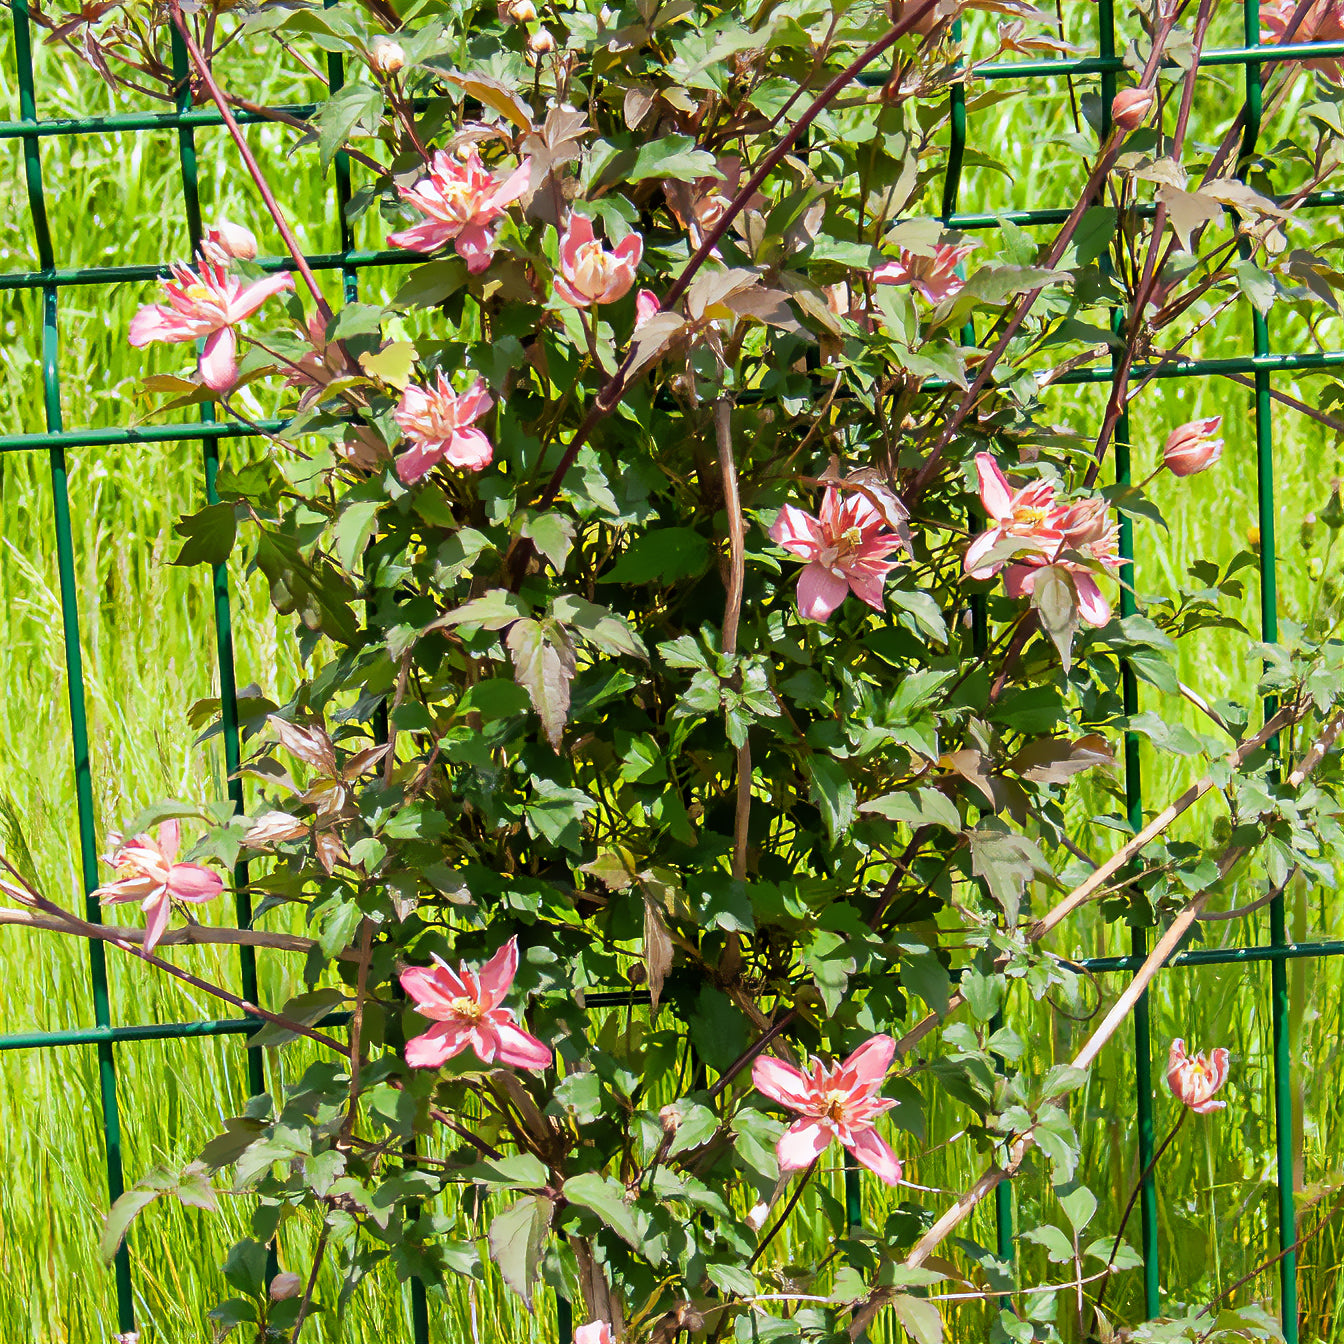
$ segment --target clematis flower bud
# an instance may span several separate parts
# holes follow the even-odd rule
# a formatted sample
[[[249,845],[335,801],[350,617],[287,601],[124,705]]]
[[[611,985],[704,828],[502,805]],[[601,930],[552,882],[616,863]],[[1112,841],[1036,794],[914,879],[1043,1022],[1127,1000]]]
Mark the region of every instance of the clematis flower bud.
[[[528,37],[528,48],[534,55],[542,55],[547,54],[555,50],[556,42],[552,33],[546,27],[542,27]]]
[[[1223,439],[1214,437],[1221,427],[1221,415],[1185,423],[1173,431],[1166,441],[1163,451],[1163,465],[1178,477],[1186,477],[1204,471],[1219,460],[1224,444]]]
[[[222,220],[207,229],[201,244],[201,251],[212,264],[227,267],[231,259],[253,261],[258,254],[258,244],[255,236],[248,228]]]
[[[531,0],[515,0],[510,4],[506,5],[508,20],[515,23],[527,23],[534,22],[537,18],[537,12]]]
[[[389,75],[395,74],[403,68],[406,62],[406,53],[399,43],[387,37],[379,36],[374,39],[369,50],[369,58],[372,68],[380,74]]]
[[[301,1278],[298,1274],[291,1272],[281,1272],[272,1279],[268,1289],[270,1298],[274,1301],[281,1301],[291,1299],[297,1296],[302,1289],[303,1283]]]
[[[578,1328],[574,1334],[574,1344],[613,1344],[613,1336],[610,1324],[605,1321],[592,1321]]]
[[[1344,524],[1344,506],[1341,502],[1341,480],[1337,477],[1331,481],[1331,495],[1325,506],[1320,510],[1320,521],[1333,530],[1337,529]]]
[[[1151,88],[1134,88],[1121,91],[1114,99],[1111,106],[1111,116],[1113,124],[1117,129],[1125,133],[1133,131],[1146,121],[1156,101],[1155,91]]]

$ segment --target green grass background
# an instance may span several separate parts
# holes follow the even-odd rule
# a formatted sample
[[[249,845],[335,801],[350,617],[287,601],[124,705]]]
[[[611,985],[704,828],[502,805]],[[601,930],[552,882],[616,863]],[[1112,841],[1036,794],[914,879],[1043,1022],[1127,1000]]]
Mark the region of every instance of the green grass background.
[[[209,589],[204,573],[171,568],[173,521],[203,502],[201,448],[192,443],[70,453],[76,567],[99,836],[155,798],[222,795],[221,761],[194,744],[187,706],[218,691]],[[1233,1049],[1227,1111],[1191,1121],[1163,1163],[1158,1184],[1164,1285],[1173,1301],[1200,1300],[1239,1277],[1276,1248],[1267,965],[1164,973],[1153,996],[1154,1052],[1159,1069],[1170,1036]],[[111,1275],[98,1266],[96,1246],[106,1199],[96,1066],[92,1047],[1,1053],[0,1321],[16,1334],[53,1343],[107,1339],[116,1331]],[[0,793],[9,845],[25,844],[49,893],[73,906],[79,901],[78,848],[48,460],[43,453],[0,456]],[[44,138],[43,171],[59,266],[119,264],[186,255],[187,241],[175,141],[170,132]],[[1250,392],[1224,381],[1154,384],[1134,405],[1136,472],[1146,471],[1170,427],[1196,415],[1224,413],[1227,451],[1219,467],[1191,481],[1153,485],[1171,527],[1140,529],[1139,591],[1171,591],[1192,559],[1233,555],[1256,516]],[[128,1182],[157,1162],[185,1163],[243,1102],[243,1046],[232,1038],[125,1045],[116,1050]],[[129,319],[152,285],[61,290],[62,402],[67,427],[126,424],[142,415],[138,379],[183,364],[182,346],[135,352],[124,342]],[[218,1265],[248,1213],[238,1200],[222,1220],[164,1205],[142,1216],[131,1237],[138,1323],[147,1342],[208,1339],[204,1313],[223,1289]],[[1012,169],[968,168],[962,209],[1071,204],[1079,185],[1068,92],[1059,81],[971,116],[971,139]],[[1299,1181],[1309,1188],[1340,1173],[1344,959],[1291,963]],[[75,942],[0,927],[0,1030],[57,1030],[92,1022],[85,948]],[[1302,515],[1322,504],[1339,459],[1331,433],[1279,406],[1274,410],[1281,611],[1304,614],[1316,589],[1295,536]],[[1103,1055],[1085,1095],[1083,1169],[1102,1201],[1092,1229],[1112,1231],[1136,1174],[1132,1060],[1128,1028]],[[32,293],[0,292],[0,421],[9,432],[42,430],[39,299]],[[332,187],[287,129],[248,131],[307,250],[337,247]],[[274,619],[260,585],[232,575],[238,678],[282,700],[299,675],[287,622]],[[552,1338],[548,1303],[533,1324],[496,1287],[463,1280],[431,1307],[436,1339],[497,1341]],[[1344,1220],[1337,1219],[1303,1251],[1300,1281],[1308,1339],[1338,1339],[1344,1314]],[[280,250],[222,131],[198,131],[204,210],[253,225],[268,255]],[[110,954],[114,1022],[150,1022],[221,1016],[214,1002],[127,966]],[[1242,637],[1191,640],[1181,676],[1207,697],[1247,698],[1256,672]],[[385,1278],[366,1285],[343,1324],[319,1323],[314,1337],[359,1342],[410,1337],[405,1291]],[[42,116],[125,110],[69,56],[39,49]],[[0,270],[36,266],[17,140],[0,141]],[[1015,997],[1007,1015],[1041,1069],[1068,1058],[1090,1026]],[[237,57],[257,101],[301,101],[314,91],[274,49],[257,44]],[[1239,71],[1205,72],[1191,132],[1195,152],[1220,129],[1240,95]],[[1332,890],[1297,893],[1289,922],[1295,938],[1340,936],[1344,922]],[[815,1263],[830,1231],[817,1204],[807,1199],[780,1247],[780,1262]],[[909,1180],[954,1192],[975,1174],[964,1144],[909,1164]],[[1306,326],[1272,314],[1276,349],[1336,348],[1337,323]],[[1103,399],[1098,390],[1059,389],[1051,406],[1060,421],[1095,426]],[[1161,801],[1189,775],[1188,763],[1144,757],[1147,797]],[[1024,1179],[1017,1194],[1023,1219],[1062,1218],[1044,1179]],[[237,987],[231,954],[197,949],[173,954],[203,975]],[[1249,350],[1245,320],[1228,318],[1199,343],[1202,354]],[[935,1095],[927,1117],[933,1144],[960,1132],[967,1115]],[[265,1001],[282,999],[296,968],[280,953],[261,959]],[[1084,924],[1062,951],[1115,951],[1122,932]],[[1292,233],[1294,246],[1338,240],[1339,216],[1330,210]],[[1258,918],[1210,928],[1209,941],[1263,941],[1267,930]],[[948,1309],[953,1338],[984,1338],[984,1308]],[[1022,1243],[1030,1283],[1071,1277]],[[289,1228],[285,1264],[304,1270],[312,1229]],[[1312,84],[1304,78],[1262,143],[1293,124]],[[0,21],[0,62],[14,117],[11,30]],[[1275,386],[1314,403],[1322,381],[1282,377]],[[1111,1292],[1112,1306],[1134,1307],[1138,1275],[1124,1275]],[[1068,5],[1072,39],[1086,44],[1090,6]],[[1144,690],[1145,706],[1187,723],[1192,712]],[[1114,975],[1097,982],[1091,1000],[1103,1012],[1124,980]],[[1271,1270],[1239,1293],[1276,1299],[1277,1277]],[[881,1217],[887,1198],[865,1180],[866,1216]],[[966,1230],[983,1245],[993,1241],[987,1209]],[[364,272],[366,293],[389,290],[393,275]],[[1159,1135],[1173,1118],[1172,1102],[1158,1085]],[[1232,12],[1220,19],[1219,41],[1239,43]],[[1242,615],[1255,628],[1257,591],[1250,582]],[[297,1069],[301,1051],[267,1067]],[[366,221],[357,243],[382,242]],[[233,441],[225,459],[257,448]],[[901,1336],[884,1322],[875,1339]]]

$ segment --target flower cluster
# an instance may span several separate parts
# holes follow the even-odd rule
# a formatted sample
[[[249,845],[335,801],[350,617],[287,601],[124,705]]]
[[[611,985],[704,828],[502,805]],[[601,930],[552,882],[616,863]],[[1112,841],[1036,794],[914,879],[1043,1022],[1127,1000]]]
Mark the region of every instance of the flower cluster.
[[[1120,567],[1117,526],[1108,520],[1105,502],[1094,497],[1068,504],[1057,502],[1054,484],[1040,478],[1014,491],[992,455],[981,453],[975,457],[980,503],[992,526],[972,540],[965,553],[964,568],[969,578],[986,580],[1005,570],[1005,588],[1013,598],[1031,593],[1041,571],[1048,566],[1067,574],[1076,595],[1079,614],[1088,625],[1101,626],[1109,620],[1111,609],[1098,584],[1097,573],[1115,573]]]

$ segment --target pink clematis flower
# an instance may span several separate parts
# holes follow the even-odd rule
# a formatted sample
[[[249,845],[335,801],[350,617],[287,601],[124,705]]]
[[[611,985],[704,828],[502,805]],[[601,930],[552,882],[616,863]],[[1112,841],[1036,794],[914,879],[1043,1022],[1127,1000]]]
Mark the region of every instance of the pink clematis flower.
[[[902,1164],[875,1128],[875,1118],[896,1103],[878,1094],[895,1053],[895,1041],[887,1035],[875,1035],[845,1060],[829,1069],[814,1059],[807,1074],[782,1060],[759,1056],[753,1066],[753,1083],[758,1091],[801,1116],[777,1143],[777,1157],[782,1171],[808,1168],[834,1140],[839,1140],[857,1160],[890,1186],[900,1183]]]
[[[513,938],[477,971],[469,970],[464,962],[455,973],[443,959],[435,955],[433,968],[410,967],[402,971],[399,979],[418,1012],[434,1023],[427,1032],[406,1042],[406,1062],[415,1068],[436,1068],[470,1046],[485,1064],[499,1062],[536,1071],[550,1066],[553,1050],[518,1026],[515,1012],[501,1005],[514,980],[518,966],[517,938]]]
[[[117,869],[118,879],[96,890],[91,894],[108,905],[138,900],[146,917],[143,949],[151,953],[166,931],[174,901],[197,904],[214,899],[223,891],[223,880],[218,874],[200,864],[178,862],[176,857],[180,846],[180,827],[177,819],[160,823],[156,838],[144,833],[127,842],[116,832],[109,835],[112,852],[103,859]]]
[[[1339,0],[1315,0],[1289,39],[1288,30],[1298,7],[1297,0],[1261,0],[1260,11],[1261,45],[1277,45],[1288,40],[1292,43],[1333,42],[1344,41],[1344,4]],[[1300,68],[1316,70],[1338,83],[1344,76],[1344,63],[1338,58],[1328,58],[1300,61]]]
[[[979,483],[980,502],[992,526],[973,540],[965,553],[963,570],[973,579],[988,579],[998,573],[1007,560],[1002,558],[985,564],[985,558],[1002,542],[1011,540],[1022,550],[1034,550],[1044,554],[1054,554],[1064,536],[1059,526],[1060,510],[1056,505],[1053,484],[1036,479],[1014,492],[993,456],[980,452],[975,459]]]
[[[441,461],[458,468],[480,471],[492,461],[493,446],[483,431],[472,427],[473,423],[492,408],[493,402],[480,376],[464,393],[456,394],[444,373],[438,372],[436,384],[430,387],[408,386],[393,413],[395,420],[411,439],[412,447],[396,459],[397,474],[404,484],[413,484],[421,479]]]
[[[807,620],[825,621],[851,592],[877,611],[883,610],[883,588],[887,574],[900,562],[883,559],[902,544],[899,537],[889,531],[878,509],[858,491],[843,497],[835,487],[828,486],[817,518],[791,505],[784,505],[770,531],[771,538],[806,563],[798,582],[799,612]]]
[[[1227,1102],[1211,1100],[1226,1080],[1229,1066],[1229,1050],[1221,1047],[1213,1050],[1208,1060],[1202,1052],[1193,1057],[1187,1056],[1184,1041],[1177,1037],[1170,1046],[1167,1074],[1167,1081],[1174,1096],[1198,1115],[1225,1108]]]
[[[294,286],[292,275],[278,274],[247,284],[219,264],[210,262],[202,254],[197,272],[177,262],[171,266],[173,278],[165,282],[166,304],[142,306],[130,323],[129,342],[138,348],[155,341],[174,343],[205,338],[205,346],[198,363],[202,382],[213,391],[226,391],[236,382],[237,325],[253,314],[267,299]]]
[[[876,284],[910,285],[917,289],[932,305],[959,294],[965,283],[956,273],[956,268],[974,249],[974,245],[955,245],[946,243],[937,245],[932,256],[919,255],[902,248],[899,259],[878,267],[871,272],[871,281]]]
[[[599,1320],[590,1322],[577,1328],[573,1336],[574,1344],[614,1344],[614,1339],[610,1323]]]
[[[610,252],[595,238],[591,220],[576,213],[571,215],[568,227],[559,243],[559,273],[554,279],[555,292],[570,305],[581,307],[616,302],[632,288],[643,253],[643,241],[639,232],[631,231]]]
[[[434,153],[428,176],[410,188],[401,188],[400,195],[426,218],[422,223],[388,235],[388,244],[423,253],[435,252],[451,241],[473,275],[484,271],[492,259],[498,227],[496,222],[527,189],[531,172],[530,159],[524,159],[508,177],[498,178],[485,167],[475,146],[470,146],[457,158],[443,150]]]

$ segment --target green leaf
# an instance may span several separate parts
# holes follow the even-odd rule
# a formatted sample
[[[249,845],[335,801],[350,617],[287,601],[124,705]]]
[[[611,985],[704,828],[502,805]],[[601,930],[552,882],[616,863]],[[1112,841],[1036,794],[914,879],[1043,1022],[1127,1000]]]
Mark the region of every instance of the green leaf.
[[[539,1274],[543,1248],[554,1210],[554,1203],[551,1199],[538,1195],[523,1198],[495,1216],[490,1225],[488,1235],[491,1256],[497,1264],[505,1281],[522,1299],[528,1310],[532,1309],[533,1289]]]
[[[832,844],[848,830],[856,815],[856,798],[854,788],[840,762],[831,757],[815,753],[807,759],[807,767],[811,782],[810,796],[821,812]]]
[[[516,682],[527,691],[548,740],[555,751],[559,752],[570,705],[570,687],[576,664],[574,650],[559,629],[546,630],[538,621],[523,619],[515,622],[507,629],[506,642],[511,653]]]
[[[363,553],[376,528],[377,517],[381,502],[376,500],[352,502],[343,509],[335,525],[334,532],[336,555],[343,569],[352,574],[359,573]]]
[[[1115,234],[1118,217],[1117,208],[1107,205],[1092,206],[1084,213],[1074,237],[1074,245],[1078,263],[1084,266],[1095,260],[1105,252]]]
[[[883,795],[860,805],[860,812],[877,814],[894,821],[902,822],[912,827],[938,825],[958,834],[963,825],[957,806],[938,789],[928,786],[919,786]]]
[[[164,1167],[154,1168],[130,1190],[123,1193],[113,1204],[105,1221],[101,1241],[101,1250],[104,1260],[110,1262],[114,1257],[132,1221],[139,1212],[161,1196],[171,1195],[187,1206],[217,1211],[217,1201],[205,1164],[198,1161],[189,1164],[178,1173]]]
[[[225,563],[233,547],[236,537],[236,519],[233,503],[219,503],[207,507],[195,514],[180,519],[174,526],[174,532],[186,539],[178,555],[171,563],[175,565],[186,566],[201,564],[219,565]]]
[[[1068,1263],[1074,1259],[1074,1248],[1072,1242],[1062,1229],[1052,1224],[1045,1224],[1024,1230],[1020,1233],[1021,1239],[1042,1246],[1046,1250],[1048,1259],[1054,1263]]]
[[[1038,613],[1042,627],[1057,648],[1066,673],[1070,670],[1072,640],[1079,623],[1078,598],[1071,577],[1060,565],[1046,565],[1036,569],[1030,604]]]
[[[467,283],[468,273],[465,262],[456,257],[420,265],[409,272],[392,301],[393,306],[399,309],[411,307],[426,308],[437,307]]]
[[[943,1337],[943,1325],[941,1317],[934,1303],[902,1293],[891,1299],[889,1306],[906,1330],[914,1344],[941,1344]]]
[[[625,619],[605,608],[573,594],[562,594],[554,600],[551,610],[555,619],[572,629],[586,641],[609,654],[635,656],[647,661],[648,653],[644,644]]]
[[[951,991],[951,982],[948,972],[936,955],[931,950],[911,953],[903,953],[900,962],[900,977],[902,985],[923,1000],[931,1010],[941,1016],[946,1013]]]
[[[1036,872],[1049,872],[1037,846],[1025,837],[985,821],[968,833],[971,852],[973,874],[985,881],[991,895],[1004,910],[1011,924],[1016,922],[1026,884]]]
[[[264,1290],[267,1253],[265,1245],[248,1237],[236,1243],[230,1248],[223,1266],[223,1273],[230,1286],[251,1296],[260,1296]]]
[[[520,530],[522,536],[532,541],[537,550],[549,561],[557,574],[562,574],[575,537],[574,523],[567,517],[554,511],[534,515],[525,519]]]
[[[220,1341],[237,1326],[245,1324],[253,1324],[257,1322],[256,1307],[253,1302],[240,1298],[232,1297],[222,1301],[207,1313],[208,1319],[213,1323],[215,1340]]]
[[[637,1214],[625,1201],[625,1187],[618,1181],[595,1172],[587,1172],[565,1180],[563,1191],[567,1199],[590,1210],[637,1251],[650,1254],[656,1264],[662,1264],[664,1256],[645,1242]]]
[[[1059,1194],[1059,1201],[1076,1235],[1080,1235],[1090,1222],[1098,1207],[1098,1200],[1091,1190],[1084,1186],[1080,1186],[1067,1194]]]
[[[318,128],[318,145],[321,171],[324,176],[334,156],[360,121],[370,128],[376,127],[382,117],[384,104],[382,93],[371,85],[353,81],[341,88],[322,104],[314,115],[311,123]]]
[[[324,988],[290,997],[277,1011],[277,1015],[304,1026],[312,1026],[345,1002],[344,992],[334,988]],[[250,1046],[277,1047],[301,1038],[299,1033],[266,1021],[249,1041]]]
[[[428,626],[426,630],[458,625],[476,625],[489,630],[498,630],[528,615],[528,608],[519,597],[502,588],[492,590],[440,616]]]
[[[360,641],[360,631],[350,605],[356,598],[355,590],[330,562],[319,557],[310,562],[303,556],[295,538],[283,533],[264,531],[259,536],[255,563],[268,580],[272,604],[280,614],[295,614],[308,629],[319,632],[349,646]]]
[[[612,568],[598,578],[601,583],[643,584],[657,580],[666,584],[682,578],[698,575],[708,564],[711,550],[710,543],[695,530],[688,528],[656,528],[636,537]]]

